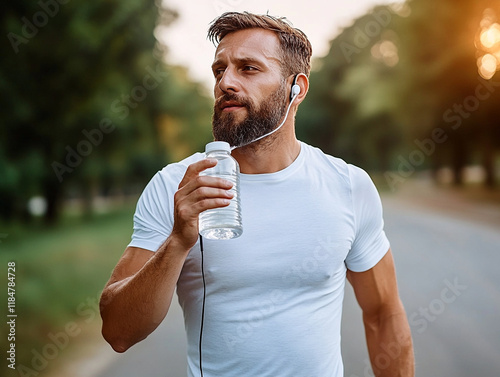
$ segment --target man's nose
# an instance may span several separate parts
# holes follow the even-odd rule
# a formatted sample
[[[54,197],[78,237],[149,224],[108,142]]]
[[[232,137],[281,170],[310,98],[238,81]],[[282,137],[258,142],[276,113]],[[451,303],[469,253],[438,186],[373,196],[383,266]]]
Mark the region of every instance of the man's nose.
[[[222,76],[219,82],[219,87],[223,92],[227,92],[231,91],[234,92],[238,92],[241,88],[241,84],[237,75],[237,73],[234,69],[230,69],[229,67],[224,70],[224,71]]]

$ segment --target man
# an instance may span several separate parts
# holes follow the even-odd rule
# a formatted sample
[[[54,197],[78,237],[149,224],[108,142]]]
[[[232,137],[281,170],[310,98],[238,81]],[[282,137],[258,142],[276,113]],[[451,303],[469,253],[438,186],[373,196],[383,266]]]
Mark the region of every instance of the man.
[[[377,376],[414,376],[411,336],[404,309],[399,298],[392,256],[383,228],[381,202],[367,173],[295,139],[293,116],[308,91],[311,46],[305,35],[281,19],[244,13],[226,13],[213,22],[208,37],[218,44],[212,68],[215,77],[213,129],[214,138],[238,147],[231,153],[240,164],[243,235],[237,239],[216,241],[204,240],[201,254],[198,227],[198,214],[207,209],[227,206],[231,198],[229,181],[199,174],[216,163],[199,153],[164,168],[148,184],[137,206],[132,240],[116,267],[102,294],[103,335],[116,351],[123,352],[149,335],[164,319],[176,288],[184,312],[188,343],[188,376],[330,377],[344,376],[340,348],[340,323],[345,280],[350,280],[362,310],[371,363]],[[282,125],[278,131],[256,142],[251,142]],[[205,281],[206,285],[206,307],[203,286]],[[292,84],[299,87],[291,93]]]

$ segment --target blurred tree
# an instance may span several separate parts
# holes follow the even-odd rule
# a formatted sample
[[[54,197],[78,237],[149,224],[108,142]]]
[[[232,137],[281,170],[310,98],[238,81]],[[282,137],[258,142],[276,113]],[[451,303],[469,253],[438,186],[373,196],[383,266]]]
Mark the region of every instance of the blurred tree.
[[[484,152],[483,146],[490,145],[488,158],[483,158],[483,166],[490,178],[486,181],[488,185],[493,185],[493,158],[492,149],[500,147],[498,143],[489,142],[498,132],[498,125],[491,121],[499,116],[498,109],[492,112],[492,106],[499,98],[494,81],[488,82],[478,74],[478,65],[477,36],[484,13],[491,10],[500,15],[498,2],[487,0],[471,0],[458,2],[450,0],[445,0],[438,2],[427,0],[413,0],[408,2],[411,8],[411,15],[408,19],[408,37],[402,47],[403,53],[407,55],[407,84],[405,100],[408,105],[408,114],[422,113],[427,122],[422,124],[417,118],[407,118],[409,128],[413,130],[414,137],[429,138],[434,130],[440,128],[445,131],[447,140],[436,148],[435,167],[446,164],[453,166],[455,184],[461,184],[463,180],[463,169],[467,163],[476,162],[474,156]],[[478,96],[478,90],[487,94]],[[497,62],[500,66],[500,55]]]
[[[407,179],[417,168],[428,167],[452,166],[457,185],[462,182],[462,172],[466,164],[481,162],[486,172],[486,184],[493,185],[495,181],[494,170],[495,155],[500,147],[500,126],[497,121],[500,110],[497,105],[500,95],[495,73],[500,67],[500,4],[490,0],[451,1],[410,0],[406,3],[378,7],[356,20],[331,41],[329,54],[314,63],[315,68],[311,76],[311,92],[297,116],[297,128],[300,136],[349,161],[370,169],[398,169]],[[478,67],[480,72],[490,69],[490,76],[478,73]]]
[[[315,68],[311,75],[311,91],[297,117],[297,127],[299,136],[321,147],[328,152],[369,169],[385,170],[390,167],[391,156],[402,138],[402,131],[398,121],[397,98],[401,89],[396,66],[398,57],[395,44],[396,34],[393,30],[398,24],[400,16],[394,13],[390,7],[381,6],[357,20],[331,41],[329,53],[323,58],[315,62]],[[384,49],[384,54],[380,53],[380,49]],[[373,56],[377,50],[379,55]]]
[[[48,203],[46,218],[49,222],[56,220],[63,195],[69,190],[76,191],[88,198],[98,191],[110,192],[118,182],[148,179],[169,157],[164,145],[160,143],[158,122],[163,114],[172,114],[183,119],[182,127],[199,129],[199,120],[194,122],[195,113],[203,112],[208,117],[207,98],[201,95],[198,84],[177,79],[178,69],[161,62],[166,52],[163,46],[158,45],[153,33],[158,22],[167,27],[176,17],[176,13],[152,0],[107,0],[96,4],[78,0],[52,0],[33,2],[23,0],[4,4],[0,19],[2,34],[7,36],[8,42],[0,45],[0,102],[2,107],[0,138],[0,217],[8,219],[27,217],[26,202],[33,195],[43,195]],[[180,107],[178,93],[191,100]]]
[[[305,140],[331,154],[335,153],[335,142],[339,136],[338,127],[336,119],[342,119],[345,115],[349,103],[343,101],[335,95],[333,83],[338,81],[338,77],[341,76],[342,66],[334,66],[335,62],[332,62],[332,67],[324,67],[320,70],[311,72],[310,79],[310,87],[311,89],[296,116],[297,136],[301,139]],[[325,64],[330,63],[325,60]]]

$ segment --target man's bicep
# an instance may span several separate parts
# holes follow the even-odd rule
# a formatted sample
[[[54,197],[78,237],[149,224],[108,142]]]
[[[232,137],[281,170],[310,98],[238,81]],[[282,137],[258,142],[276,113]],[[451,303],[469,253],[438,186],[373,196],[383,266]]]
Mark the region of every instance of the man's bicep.
[[[136,274],[147,262],[155,253],[152,251],[138,247],[128,246],[125,250],[122,256],[113,271],[110,279],[108,285],[112,284],[116,282],[121,281]]]
[[[386,254],[390,247],[390,243],[385,234],[384,229],[383,213],[382,204],[376,188],[368,174],[361,169],[351,166],[350,171],[350,175],[352,187],[352,200],[354,220],[354,238],[349,252],[345,260],[347,268],[352,271],[365,271],[375,266]]]
[[[394,262],[390,248],[385,255],[375,266],[368,270],[363,272],[354,272],[347,269],[347,278],[353,287],[356,298],[363,312],[363,315],[374,316],[380,315],[383,311],[387,315],[400,310],[400,305]]]

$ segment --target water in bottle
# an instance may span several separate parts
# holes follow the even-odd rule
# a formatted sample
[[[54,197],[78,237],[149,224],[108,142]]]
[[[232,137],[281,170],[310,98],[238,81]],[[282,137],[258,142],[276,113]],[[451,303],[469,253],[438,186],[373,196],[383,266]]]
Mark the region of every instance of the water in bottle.
[[[233,186],[230,190],[234,196],[231,200],[229,205],[225,207],[210,209],[201,213],[199,217],[199,232],[204,238],[211,239],[230,239],[238,237],[243,233],[239,191],[239,166],[237,162],[231,155],[230,145],[226,142],[216,141],[207,144],[205,150],[206,157],[216,159],[218,164],[214,167],[206,170],[200,174],[222,178],[232,182]]]

